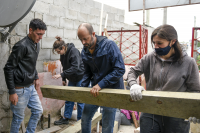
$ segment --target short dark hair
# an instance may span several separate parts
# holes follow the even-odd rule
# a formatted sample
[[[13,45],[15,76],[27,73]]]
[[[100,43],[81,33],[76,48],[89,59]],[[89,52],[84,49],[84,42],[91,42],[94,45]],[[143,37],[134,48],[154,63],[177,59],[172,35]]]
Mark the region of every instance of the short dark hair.
[[[88,31],[91,36],[94,31],[92,25],[89,23],[83,23],[79,25],[78,29],[82,26],[84,26]]]
[[[40,19],[32,19],[29,25],[29,28],[32,28],[33,31],[38,29],[43,30],[47,30],[46,24]]]

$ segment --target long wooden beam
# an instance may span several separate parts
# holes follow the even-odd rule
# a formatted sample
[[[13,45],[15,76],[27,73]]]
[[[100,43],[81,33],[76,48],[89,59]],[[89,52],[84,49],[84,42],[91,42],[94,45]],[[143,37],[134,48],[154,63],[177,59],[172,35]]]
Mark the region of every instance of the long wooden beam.
[[[45,85],[40,88],[44,97],[56,99],[72,101],[77,102],[90,104],[115,108],[131,110],[148,113],[160,115],[173,117],[186,119],[190,117],[195,117],[199,119],[200,119],[200,93],[175,92],[152,91],[143,91],[142,94],[143,97],[142,100],[134,102],[131,99],[129,90],[113,89],[103,89],[99,92],[99,96],[97,97],[93,97],[90,93],[90,89],[92,88],[82,87],[57,86],[49,85]]]

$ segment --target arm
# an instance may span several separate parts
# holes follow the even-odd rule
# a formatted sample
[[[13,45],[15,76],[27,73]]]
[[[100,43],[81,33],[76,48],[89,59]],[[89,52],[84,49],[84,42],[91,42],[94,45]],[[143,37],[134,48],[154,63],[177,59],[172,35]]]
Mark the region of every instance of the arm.
[[[9,94],[15,94],[15,90],[14,75],[14,71],[18,65],[18,64],[23,57],[25,53],[25,47],[23,45],[15,44],[13,47],[12,52],[9,57],[6,64],[5,63],[4,72],[5,78],[7,86],[7,87],[9,90]]]
[[[112,65],[113,70],[101,80],[98,84],[100,88],[104,88],[109,85],[112,84],[114,84],[118,82],[121,77],[122,77],[125,72],[125,67],[123,59],[120,51],[116,44],[113,42],[111,43],[114,43],[110,45],[108,53],[109,59]]]
[[[188,76],[186,80],[186,85],[188,89],[187,90],[187,91],[192,92],[200,92],[200,83],[199,74],[199,70],[195,60],[192,58],[192,62],[191,60],[190,65],[188,71]]]

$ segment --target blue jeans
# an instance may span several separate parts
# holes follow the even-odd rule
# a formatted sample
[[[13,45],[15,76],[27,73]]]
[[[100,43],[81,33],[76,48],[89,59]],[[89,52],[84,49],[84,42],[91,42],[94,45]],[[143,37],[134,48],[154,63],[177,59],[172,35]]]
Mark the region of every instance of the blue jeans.
[[[68,101],[65,102],[65,107],[64,116],[65,118],[69,118],[70,119],[71,118],[74,105],[74,102]],[[84,103],[77,103],[77,114],[78,112],[77,116],[77,120],[81,119],[84,106]],[[69,81],[68,86],[75,86],[80,87],[80,86],[82,82],[82,80],[81,80],[77,82],[73,82]]]
[[[27,108],[31,109],[31,116],[29,120],[28,125],[26,129],[26,133],[34,133],[38,122],[43,112],[43,109],[38,95],[36,90],[35,89],[34,85],[30,85],[32,86],[21,88],[23,89],[16,89],[16,93],[18,96],[18,101],[16,106],[11,103],[11,109],[13,113],[13,117],[11,125],[10,133],[18,133],[19,131],[20,125],[23,120],[25,115],[24,112],[26,107],[29,107]]]
[[[116,108],[113,108],[101,106],[103,108],[102,117],[102,133],[113,133],[113,130],[115,118]],[[91,121],[93,117],[99,106],[95,105],[85,104],[82,117],[81,122],[82,129],[82,133],[91,133]]]

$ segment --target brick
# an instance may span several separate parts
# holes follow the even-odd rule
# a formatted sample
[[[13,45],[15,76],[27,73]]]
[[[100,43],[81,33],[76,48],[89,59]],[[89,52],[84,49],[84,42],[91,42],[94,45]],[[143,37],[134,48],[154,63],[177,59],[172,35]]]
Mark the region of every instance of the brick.
[[[43,16],[43,20],[46,24],[46,25],[59,27],[59,17],[55,16],[51,16],[51,15],[44,14]]]
[[[109,12],[111,12],[111,6],[104,4],[104,8],[103,6],[104,9],[103,10],[108,13]]]
[[[80,21],[87,22],[87,14],[83,13],[78,13],[78,20]]]
[[[51,55],[50,59],[53,60],[59,60],[60,58],[60,54],[55,53],[54,55],[51,49],[50,53]]]
[[[42,13],[49,14],[49,9],[50,11],[49,6],[49,4],[39,1],[36,1],[36,2],[33,7],[31,11]]]
[[[42,49],[49,48],[51,49],[52,48],[54,43],[56,40],[56,38],[54,37],[49,38],[51,37],[46,37],[42,39],[42,46],[41,47]]]
[[[99,25],[95,25],[97,24],[93,25],[93,28],[97,35],[99,35]]]
[[[64,38],[70,39],[68,38],[75,39],[77,38],[77,30],[66,30],[65,28],[64,33]]]
[[[64,18],[60,18],[60,27],[63,27],[67,29],[73,29],[74,28],[74,24],[73,20],[71,20]]]
[[[79,25],[83,23],[84,22],[78,21],[80,20],[75,20],[74,23],[74,29],[78,29]]]
[[[19,23],[18,23],[15,28],[15,31],[17,35],[26,36],[27,34],[27,28],[25,24]]]
[[[88,19],[87,19],[89,23],[94,24],[98,23],[97,22],[97,17],[90,15],[88,15]]]
[[[122,22],[124,22],[124,16],[122,15],[119,16],[119,21]]]
[[[34,11],[33,13],[32,11],[28,13],[20,22],[24,23],[28,23],[28,25],[33,18],[34,20]]]
[[[92,0],[85,0],[85,4],[91,6],[89,7],[94,7],[94,1]]]
[[[107,20],[107,26],[113,27],[112,26],[112,22],[114,21],[110,20]]]
[[[50,5],[50,15],[56,16],[65,17],[65,9],[63,7],[52,5]]]
[[[54,27],[48,26],[47,25],[48,30],[47,31],[47,37],[54,37],[58,36],[63,37],[63,29],[59,29]]]
[[[80,8],[81,13],[90,14],[91,10],[91,7],[87,5],[81,6],[81,10]]]
[[[111,13],[117,14],[116,13],[118,12],[117,9],[118,8],[112,7],[111,8]]]
[[[53,3],[53,0],[37,0],[40,1],[51,4]]]
[[[80,12],[80,7],[81,5],[75,1],[70,0],[69,3],[69,9],[74,10]]]
[[[69,19],[77,19],[77,11],[72,10],[68,9],[66,9],[66,13],[65,14],[66,16],[65,17]]]
[[[100,2],[94,1],[94,7],[100,9],[101,11],[101,8],[102,4]]]
[[[115,14],[113,13],[108,13],[108,20],[115,20]]]
[[[36,15],[33,17],[43,20],[43,15],[41,13],[35,12],[34,14]]]
[[[69,1],[70,0],[54,0],[53,4],[54,2],[54,5],[65,7],[67,9],[68,9]]]
[[[72,41],[77,49],[82,49],[83,47],[83,45],[79,39],[74,39],[76,40],[72,40]]]
[[[45,60],[49,60],[50,58],[50,53],[51,49],[40,49],[39,56],[38,57],[38,61]]]
[[[90,13],[90,15],[99,16],[100,18],[100,10],[96,8],[91,8]]]

